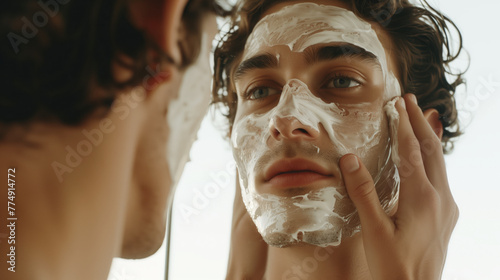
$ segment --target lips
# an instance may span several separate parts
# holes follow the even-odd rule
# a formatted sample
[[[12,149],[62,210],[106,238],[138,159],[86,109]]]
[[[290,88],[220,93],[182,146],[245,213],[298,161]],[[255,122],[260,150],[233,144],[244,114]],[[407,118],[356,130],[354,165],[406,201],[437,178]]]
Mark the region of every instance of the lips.
[[[283,159],[276,162],[267,169],[264,174],[264,180],[273,186],[283,188],[303,187],[317,181],[332,178],[333,176],[332,172],[314,162],[308,160],[295,158],[296,159]]]

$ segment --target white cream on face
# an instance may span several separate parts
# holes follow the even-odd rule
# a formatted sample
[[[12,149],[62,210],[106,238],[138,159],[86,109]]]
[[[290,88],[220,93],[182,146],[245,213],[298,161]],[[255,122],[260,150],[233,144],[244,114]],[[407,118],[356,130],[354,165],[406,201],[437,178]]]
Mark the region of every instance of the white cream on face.
[[[269,127],[278,118],[295,118],[304,125],[319,132],[319,123],[324,128],[332,143],[329,159],[333,156],[334,164],[346,153],[354,153],[360,157],[372,174],[383,206],[387,212],[391,211],[397,201],[397,195],[399,188],[399,177],[395,166],[390,157],[392,151],[390,141],[388,123],[392,122],[391,133],[394,137],[397,124],[397,111],[389,109],[394,107],[394,102],[387,103],[385,112],[382,105],[392,98],[400,95],[400,87],[394,75],[388,71],[384,49],[370,25],[356,17],[352,12],[333,6],[326,6],[309,3],[302,3],[288,6],[277,12],[265,17],[256,25],[246,44],[243,60],[253,57],[263,48],[286,45],[294,52],[301,52],[313,45],[328,43],[348,43],[362,48],[376,56],[380,63],[385,83],[384,95],[378,102],[362,104],[328,104],[314,95],[303,81],[296,79],[291,79],[284,85],[278,105],[264,114],[250,114],[236,121],[233,127],[232,139],[235,158],[239,169],[243,198],[247,209],[264,239],[271,245],[284,246],[300,241],[321,246],[340,244],[342,236],[350,236],[359,230],[359,218],[342,185],[333,185],[298,196],[290,197],[261,193],[255,183],[256,174],[262,171],[263,159],[273,151],[267,146],[270,136]],[[318,150],[318,158],[322,155]]]

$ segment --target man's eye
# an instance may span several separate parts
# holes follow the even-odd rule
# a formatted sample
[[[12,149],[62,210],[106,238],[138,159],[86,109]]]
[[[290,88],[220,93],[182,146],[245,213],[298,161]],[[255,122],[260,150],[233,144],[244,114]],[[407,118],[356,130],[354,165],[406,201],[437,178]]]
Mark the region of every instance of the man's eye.
[[[345,77],[337,77],[330,80],[327,85],[327,88],[349,88],[354,87],[359,85],[361,84],[357,81],[351,78]]]
[[[248,98],[252,100],[259,99],[267,97],[271,95],[278,94],[279,92],[279,90],[267,87],[263,87],[261,88],[257,88],[250,91],[248,95]]]

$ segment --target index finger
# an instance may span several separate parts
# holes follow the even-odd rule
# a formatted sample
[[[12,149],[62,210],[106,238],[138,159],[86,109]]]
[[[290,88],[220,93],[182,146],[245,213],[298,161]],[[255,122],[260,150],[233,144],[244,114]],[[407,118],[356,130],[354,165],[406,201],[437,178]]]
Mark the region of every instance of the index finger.
[[[418,182],[427,177],[424,169],[424,165],[420,149],[420,145],[419,141],[415,135],[408,116],[405,101],[401,96],[396,103],[396,108],[399,114],[399,125],[397,133],[399,150],[398,148],[400,161],[398,164],[398,169],[401,180],[403,182],[408,180],[414,182]]]

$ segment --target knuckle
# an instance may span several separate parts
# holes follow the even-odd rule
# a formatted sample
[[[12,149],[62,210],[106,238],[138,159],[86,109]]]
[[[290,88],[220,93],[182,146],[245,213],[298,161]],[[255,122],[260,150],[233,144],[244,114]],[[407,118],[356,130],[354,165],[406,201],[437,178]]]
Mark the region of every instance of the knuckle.
[[[421,141],[419,145],[420,145],[420,149],[421,153],[427,156],[428,156],[437,152],[441,152],[442,148],[440,140],[436,137],[430,137]]]
[[[408,137],[402,143],[407,149],[406,153],[403,153],[401,156],[404,160],[412,166],[417,166],[422,165],[422,153],[421,146],[417,138],[413,137]]]
[[[412,136],[407,136],[409,137],[406,137],[402,140],[403,144],[404,145],[408,147],[412,150],[420,150],[420,143],[416,137]]]
[[[453,231],[457,224],[458,223],[459,213],[458,207],[454,204],[449,208],[447,215],[448,214],[445,218],[447,231],[444,232],[444,238],[445,240],[449,240]]]
[[[453,203],[451,208],[451,212],[450,216],[452,217],[452,223],[454,227],[457,223],[460,215],[460,211],[456,203]]]
[[[455,201],[451,195],[451,193],[448,193],[441,198],[444,210],[444,214],[447,220],[452,221],[450,222],[455,226],[458,221],[458,220],[460,213],[458,206]]]
[[[429,210],[435,213],[435,212],[440,210],[442,205],[441,198],[438,193],[432,186],[432,185],[428,184],[427,186],[422,187],[421,192],[421,196],[423,200],[427,202],[425,207]]]

